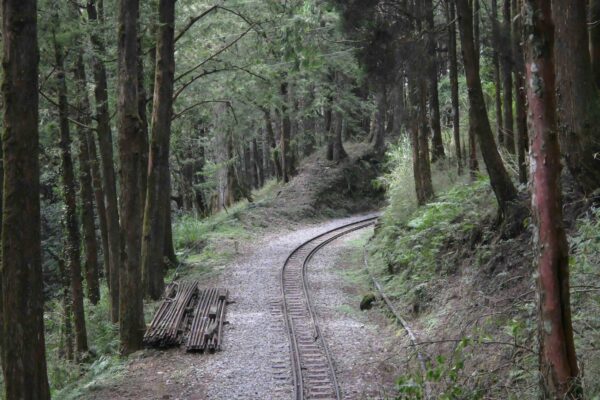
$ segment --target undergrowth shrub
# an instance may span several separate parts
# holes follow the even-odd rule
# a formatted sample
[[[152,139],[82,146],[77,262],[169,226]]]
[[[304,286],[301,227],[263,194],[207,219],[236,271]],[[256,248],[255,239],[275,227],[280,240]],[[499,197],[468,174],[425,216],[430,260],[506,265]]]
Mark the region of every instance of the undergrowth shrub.
[[[95,307],[85,299],[86,323],[90,351],[86,358],[85,362],[78,363],[64,359],[60,354],[64,344],[64,311],[62,300],[55,299],[48,303],[44,315],[46,334],[46,344],[48,372],[53,398],[68,399],[81,397],[82,393],[101,378],[114,378],[122,370],[124,361],[119,356],[119,347],[118,326],[110,322],[109,313],[110,315],[109,294],[107,288],[104,284],[101,288],[101,299]]]
[[[373,247],[380,254],[389,273],[398,274],[391,279],[403,283],[411,282],[411,286],[430,279],[434,273],[446,272],[448,266],[445,262],[446,258],[440,256],[442,251],[446,246],[449,240],[462,240],[481,220],[487,212],[493,212],[493,207],[488,206],[494,203],[487,179],[482,177],[472,183],[454,186],[446,192],[438,196],[437,200],[418,209],[404,219],[399,221],[389,216],[384,221],[375,239]]]
[[[596,400],[600,398],[600,350],[597,345],[600,341],[600,283],[600,218],[600,208],[593,208],[588,215],[578,221],[576,233],[569,238],[571,249],[570,267],[571,271],[571,286],[573,317],[573,326],[575,334],[576,349],[583,372],[583,383],[587,398]]]

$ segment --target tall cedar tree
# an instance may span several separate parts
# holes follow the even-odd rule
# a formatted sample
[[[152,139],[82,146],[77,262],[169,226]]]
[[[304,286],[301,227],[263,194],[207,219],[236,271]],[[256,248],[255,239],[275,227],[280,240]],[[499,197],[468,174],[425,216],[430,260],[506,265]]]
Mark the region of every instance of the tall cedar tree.
[[[375,152],[380,155],[384,154],[386,149],[385,142],[385,118],[388,105],[387,92],[386,94],[387,88],[385,83],[380,83],[376,85],[377,87],[377,91],[375,95],[376,102],[376,106],[374,126],[373,140]]]
[[[459,96],[457,51],[456,28],[456,24],[455,20],[456,16],[455,8],[453,0],[447,0],[446,4],[448,33],[448,46],[449,68],[449,77],[451,88],[452,117],[453,133],[457,162],[458,173],[462,174],[463,161],[462,159],[460,133],[460,109]]]
[[[143,288],[141,284],[141,268],[140,264],[143,208],[142,201],[142,184],[141,179],[143,134],[140,124],[138,101],[138,49],[137,30],[139,10],[139,0],[119,0],[118,5],[118,122],[119,134],[118,139],[121,168],[120,185],[120,212],[124,243],[123,266],[120,277],[119,319],[121,350],[122,354],[129,354],[141,348],[144,328],[143,301]]]
[[[155,88],[152,117],[152,133],[148,173],[148,180],[143,230],[142,255],[142,267],[144,287],[147,295],[154,299],[160,298],[164,289],[164,247],[166,226],[166,211],[170,201],[169,180],[169,154],[172,113],[173,85],[175,66],[174,50],[175,0],[160,0],[159,7],[159,24],[157,40],[157,62],[155,72]]]
[[[590,31],[591,59],[596,86],[600,89],[600,23],[597,22],[600,21],[600,0],[590,0],[590,16],[591,24]]]
[[[424,0],[423,5],[426,33],[426,44],[427,52],[426,57],[428,61],[427,70],[428,77],[429,117],[432,134],[432,142],[431,161],[434,162],[445,157],[445,153],[441,131],[439,98],[438,89],[438,69],[434,15],[434,9],[432,0]]]
[[[511,155],[515,153],[514,119],[513,110],[513,80],[512,82],[513,64],[511,26],[511,13],[510,0],[504,0],[503,5],[503,19],[501,41],[502,55],[501,53],[502,73],[503,105],[503,112],[504,146]]]
[[[577,382],[578,370],[573,337],[570,306],[568,245],[563,221],[560,176],[561,170],[556,111],[554,56],[554,31],[550,2],[543,0],[526,0],[523,11],[527,41],[526,46],[527,94],[529,102],[530,124],[532,135],[530,158],[532,185],[532,209],[537,231],[536,244],[538,271],[539,313],[538,326],[541,390],[545,399],[573,399],[582,397]]]
[[[86,325],[84,311],[82,278],[81,257],[81,239],[77,214],[76,186],[73,161],[71,153],[71,142],[69,120],[69,110],[68,97],[64,64],[64,54],[62,46],[56,38],[55,32],[52,32],[55,58],[59,115],[59,129],[60,135],[59,144],[61,155],[62,184],[65,207],[65,223],[67,238],[65,242],[66,248],[65,252],[67,268],[71,279],[72,303],[75,332],[76,358],[88,350]]]
[[[283,182],[289,182],[293,173],[294,168],[292,160],[291,137],[291,121],[288,104],[290,99],[289,90],[289,85],[287,81],[285,81],[280,85],[281,105],[281,138],[280,143],[281,163]]]
[[[109,107],[107,74],[103,59],[106,54],[106,50],[103,38],[93,28],[89,37],[94,50],[92,57],[92,66],[95,85],[94,93],[96,110],[97,132],[102,169],[103,185],[106,201],[106,216],[107,236],[109,247],[110,264],[109,285],[111,305],[111,320],[116,323],[119,318],[119,293],[121,265],[121,238],[120,223],[114,163],[113,144],[110,112]],[[103,1],[99,0],[97,4],[95,0],[89,0],[86,7],[90,24],[104,24],[103,13]]]
[[[91,124],[91,111],[86,88],[86,75],[83,52],[79,49],[75,63],[74,74],[77,96],[77,107],[79,111],[78,120],[82,124],[78,126],[80,199],[80,212],[85,248],[85,270],[88,298],[92,304],[97,304],[100,298],[99,281],[98,250],[94,214],[94,191],[92,181],[92,162],[90,158],[89,139],[92,134],[88,128]]]
[[[500,144],[504,144],[504,138],[502,96],[502,88],[500,68],[500,59],[499,55],[500,43],[500,38],[498,16],[498,9],[497,0],[492,0],[491,5],[492,42],[493,46],[492,53],[493,77],[495,89],[494,97],[495,103],[496,126],[498,141]]]
[[[3,82],[2,87],[4,110],[3,152],[4,158],[4,181],[2,235],[2,308],[3,328],[1,339],[5,398],[10,399],[33,399],[44,400],[50,398],[45,355],[43,311],[43,293],[41,251],[40,212],[38,105],[38,72],[39,54],[37,38],[37,0],[2,0]]]
[[[144,84],[145,71],[144,68],[144,56],[142,46],[142,33],[138,31],[138,54],[137,68],[138,76],[138,111],[140,119],[140,128],[141,132],[140,139],[140,147],[141,151],[140,158],[140,163],[142,167],[139,171],[140,177],[141,203],[144,208],[147,190],[148,172],[147,168],[149,157],[149,149],[148,134],[149,130],[147,112],[147,108],[148,98]],[[140,15],[138,11],[138,20]],[[142,208],[142,217],[144,212]]]
[[[518,193],[505,168],[495,143],[488,117],[481,83],[478,63],[474,43],[473,32],[472,13],[467,0],[456,0],[459,26],[467,85],[471,89],[468,91],[470,108],[469,107],[470,122],[477,136],[482,155],[490,178],[491,185],[496,197],[505,226],[504,233],[509,236],[516,234],[522,227],[522,220],[525,211],[523,205],[519,202]]]
[[[517,0],[512,0],[512,8],[514,16],[512,26],[512,35],[514,79],[515,105],[516,112],[515,116],[516,120],[516,129],[515,142],[517,157],[519,176],[519,182],[524,184],[527,183],[527,174],[526,155],[528,148],[527,113],[526,93],[525,84],[525,68],[523,55],[521,18],[517,16],[520,12],[519,4],[521,2]]]
[[[584,192],[589,195],[600,188],[600,132],[597,128],[600,124],[600,94],[594,80],[589,50],[589,41],[586,21],[586,0],[575,0],[573,1],[552,1],[552,10],[555,16],[556,31],[555,56],[560,62],[556,63],[559,117],[562,150],[569,170]]]
[[[344,117],[342,112],[338,110],[335,113],[335,134],[333,140],[333,161],[338,162],[348,157],[343,145]]]
[[[477,136],[474,124],[469,123],[468,140],[468,147],[469,169],[471,177],[474,179],[479,169],[479,164],[477,150]],[[480,59],[479,55],[480,51],[479,28],[480,14],[479,16],[480,7],[479,0],[470,0],[469,3],[473,5],[473,36],[475,52],[475,61],[478,69],[479,67]],[[469,118],[471,118],[471,110],[469,107]]]

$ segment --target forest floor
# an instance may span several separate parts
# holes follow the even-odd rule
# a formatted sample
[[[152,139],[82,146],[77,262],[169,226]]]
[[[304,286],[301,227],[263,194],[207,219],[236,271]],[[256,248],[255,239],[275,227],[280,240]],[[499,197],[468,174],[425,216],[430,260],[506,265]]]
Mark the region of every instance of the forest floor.
[[[277,320],[270,314],[270,304],[280,300],[279,272],[287,255],[300,243],[328,229],[350,222],[356,218],[345,218],[299,228],[293,231],[283,230],[268,233],[258,238],[240,242],[237,257],[222,269],[221,273],[202,282],[202,286],[226,287],[230,290],[232,303],[227,309],[223,351],[213,354],[186,354],[182,348],[165,351],[146,350],[132,356],[124,371],[117,380],[97,381],[83,397],[89,399],[287,399],[292,397],[292,382],[276,380],[272,367],[274,358],[289,358],[287,339]],[[361,313],[359,306],[362,297],[369,289],[362,262],[362,249],[372,230],[368,229],[334,242],[315,257],[309,267],[309,281],[314,294],[316,309],[325,336],[331,348],[344,397],[350,399],[387,398],[391,393],[403,359],[401,338],[383,314],[375,310]]]

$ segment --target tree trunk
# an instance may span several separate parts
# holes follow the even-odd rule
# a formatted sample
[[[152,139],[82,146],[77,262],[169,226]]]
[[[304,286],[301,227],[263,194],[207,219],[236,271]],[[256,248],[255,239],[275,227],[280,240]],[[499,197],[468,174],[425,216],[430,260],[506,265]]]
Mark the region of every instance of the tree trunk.
[[[503,90],[504,94],[503,101],[503,118],[504,140],[503,144],[510,154],[515,154],[514,120],[513,115],[513,95],[512,91],[513,87],[512,77],[513,67],[511,25],[510,0],[504,0],[503,6],[503,12],[504,16],[502,30],[501,46],[502,50],[502,70]]]
[[[137,55],[138,59],[137,63],[138,73],[138,109],[140,120],[141,139],[140,146],[141,150],[140,159],[141,167],[139,171],[140,175],[141,195],[141,204],[146,205],[146,199],[149,171],[149,143],[148,139],[149,135],[149,131],[147,111],[148,96],[144,85],[145,81],[144,62],[144,56],[142,46],[142,34],[138,33],[138,46]]]
[[[97,131],[102,168],[103,185],[106,199],[106,222],[109,247],[110,267],[109,282],[111,306],[111,322],[117,322],[119,318],[119,294],[121,265],[121,250],[120,223],[116,184],[116,176],[114,166],[113,143],[110,121],[111,118],[108,105],[108,90],[106,69],[102,59],[106,54],[105,46],[101,37],[92,30],[90,38],[94,50],[92,58],[92,62],[95,85],[94,89],[96,108]],[[88,0],[87,11],[89,21],[93,24],[104,24],[103,18],[99,18],[95,0]]]
[[[600,186],[600,132],[597,128],[600,124],[600,96],[594,80],[588,45],[588,33],[586,27],[586,4],[584,0],[577,0],[569,2],[556,1],[552,3],[556,27],[556,68],[558,88],[558,110],[561,138],[561,145],[567,166],[584,193],[590,195]]]
[[[174,75],[175,69],[174,46],[175,12],[175,0],[159,0],[159,23],[157,39],[157,58],[155,82],[155,91],[152,116],[152,135],[150,153],[150,161],[148,171],[148,183],[144,217],[142,251],[142,266],[144,287],[147,295],[156,300],[162,296],[164,289],[164,255],[165,227],[167,220],[166,212],[170,202],[170,193],[167,189],[169,181],[169,162]]]
[[[333,144],[333,161],[339,162],[348,157],[348,156],[343,146],[343,115],[340,111],[336,111],[335,115],[336,117],[335,134]]]
[[[270,111],[266,109],[264,111],[263,109],[265,121],[266,137],[270,150],[270,157],[277,180],[281,180],[283,175],[275,137],[275,133],[273,128],[273,124]]]
[[[265,182],[272,177],[274,173],[274,167],[272,164],[271,150],[270,146],[268,142],[267,131],[266,127],[261,128],[262,138],[261,142],[262,156],[262,167],[264,175],[264,180]]]
[[[387,100],[386,87],[384,84],[380,84],[376,93],[376,102],[375,125],[375,129],[373,139],[375,153],[382,156],[385,152],[385,117],[387,110]]]
[[[256,176],[257,182],[257,189],[263,187],[265,181],[262,161],[262,157],[260,155],[258,143],[256,138],[254,138],[251,145],[252,151],[253,164],[252,168],[254,168]]]
[[[280,87],[280,92],[282,100],[281,115],[281,139],[280,143],[281,159],[281,165],[283,182],[285,183],[289,182],[293,170],[291,150],[290,146],[291,126],[291,121],[287,104],[289,100],[288,97],[288,82],[283,82]]]
[[[141,180],[143,133],[141,129],[138,102],[138,65],[137,22],[139,10],[139,0],[118,0],[118,58],[119,62],[118,89],[119,152],[121,168],[120,181],[121,203],[120,203],[122,226],[124,234],[124,265],[120,278],[120,305],[119,312],[121,352],[126,355],[141,349],[144,329],[143,316],[143,288],[141,284],[141,273],[140,262],[142,227],[142,184]]]
[[[590,0],[590,16],[591,22],[590,35],[591,61],[593,70],[594,80],[597,88],[600,88],[600,24],[597,22],[600,21],[600,0]]]
[[[479,67],[476,57],[473,35],[471,12],[467,0],[456,0],[458,16],[466,78],[469,89],[468,93],[470,106],[470,121],[477,136],[485,164],[490,178],[490,182],[498,203],[502,217],[507,225],[505,233],[511,235],[521,228],[522,207],[517,202],[517,191],[505,168],[495,143],[487,114],[479,72]]]
[[[475,131],[475,125],[471,123],[472,117],[472,111],[470,106],[469,109],[469,129],[468,133],[469,161],[469,169],[471,178],[474,179],[479,171],[479,164],[477,154],[477,134]],[[480,5],[479,0],[470,0],[470,3],[473,3],[473,36],[475,52],[475,61],[478,69],[480,65],[480,37],[479,33],[480,9]],[[501,121],[501,113],[497,115],[497,121]],[[500,90],[499,75],[498,78],[497,90]],[[501,104],[500,101],[498,96],[498,104]],[[497,110],[502,109],[497,106]],[[493,20],[497,21],[497,17]]]
[[[528,179],[527,172],[526,154],[528,150],[527,113],[527,108],[525,84],[525,69],[523,55],[523,50],[521,45],[522,37],[522,33],[521,18],[515,18],[520,13],[518,0],[512,0],[512,6],[514,18],[513,23],[512,41],[514,62],[514,83],[516,99],[516,147],[519,177],[519,183],[526,184]]]
[[[171,266],[177,266],[178,262],[173,242],[172,225],[171,202],[169,198],[166,212],[165,214],[166,218],[165,227],[165,232],[164,257],[169,261]],[[171,180],[169,177],[169,185],[167,191],[171,194]]]
[[[67,267],[70,272],[74,323],[75,330],[76,358],[88,350],[83,300],[83,290],[82,279],[79,223],[77,215],[76,185],[73,162],[71,154],[71,141],[68,114],[68,108],[66,78],[65,74],[63,48],[58,44],[53,31],[53,40],[55,56],[56,73],[58,92],[59,121],[61,161],[63,194],[66,211],[65,216],[65,223],[67,236],[66,247]]]
[[[430,120],[432,135],[432,143],[431,162],[436,162],[437,160],[445,158],[445,154],[441,130],[439,98],[438,89],[438,69],[435,32],[434,13],[432,0],[425,0],[423,5],[424,7],[426,25],[425,26],[427,32],[426,41],[428,65],[428,88],[429,106]]]
[[[495,89],[495,105],[496,127],[498,142],[503,145],[504,141],[503,115],[502,104],[502,85],[501,81],[499,49],[500,47],[500,39],[498,17],[498,11],[497,0],[492,0],[491,4],[492,34],[492,42],[493,44],[492,55],[493,77]]]
[[[398,75],[397,80],[394,85],[393,94],[393,115],[394,113],[393,122],[393,137],[396,139],[400,138],[402,133],[402,129],[406,122],[406,107],[404,99],[405,84],[404,71],[401,70]]]
[[[90,167],[94,192],[94,196],[99,224],[102,247],[102,251],[105,277],[108,285],[110,281],[110,261],[108,235],[107,218],[105,200],[105,196],[102,183],[102,177],[99,164],[95,139],[91,131],[87,138],[90,160]]]
[[[62,288],[63,321],[63,328],[62,326],[64,341],[59,350],[59,356],[70,361],[74,361],[74,345],[72,323],[72,300],[70,290],[70,276],[65,262],[62,257],[56,257],[56,260],[59,267],[59,271]]]
[[[418,205],[425,205],[434,195],[432,186],[429,159],[428,136],[428,131],[426,111],[426,84],[425,79],[417,77],[419,72],[414,70],[410,72],[409,86],[410,106],[410,129],[412,149],[413,169],[416,196]]]
[[[2,87],[4,110],[3,141],[4,171],[2,233],[2,312],[3,322],[2,343],[4,386],[4,394],[7,399],[50,399],[45,356],[43,309],[43,294],[40,229],[38,101],[38,69],[39,55],[37,39],[37,2],[33,0],[2,0],[3,83]]]
[[[429,132],[428,121],[426,111],[427,95],[427,84],[425,78],[420,78],[419,83],[418,91],[419,107],[418,114],[419,112],[418,147],[419,171],[420,175],[419,179],[421,183],[421,193],[419,201],[420,205],[424,204],[429,201],[434,197],[431,175],[429,144]]]
[[[456,25],[455,20],[456,16],[454,3],[453,0],[447,0],[447,7],[448,35],[449,67],[449,77],[451,89],[452,117],[453,132],[457,162],[458,174],[462,174],[462,169],[463,163],[462,159],[460,133],[460,111],[458,73],[457,51],[456,32]]]
[[[480,63],[481,42],[480,25],[482,20],[481,15],[481,7],[480,0],[468,0],[473,6],[473,32],[474,42],[476,53],[477,62]]]
[[[556,117],[556,104],[553,50],[554,34],[550,2],[541,0],[526,0],[523,9],[527,42],[526,51],[527,89],[532,137],[530,156],[532,183],[532,209],[537,232],[535,248],[537,252],[539,304],[538,328],[541,390],[545,399],[573,399],[583,397],[578,382],[578,369],[575,351],[571,319],[569,281],[569,250],[563,223],[560,177],[561,166]]]
[[[85,273],[89,300],[93,305],[97,304],[100,298],[99,281],[98,250],[96,235],[94,212],[94,191],[92,185],[91,165],[88,142],[91,135],[89,128],[79,127],[79,166],[80,172],[79,176],[80,184],[80,204],[81,218],[85,248]],[[77,56],[74,73],[74,77],[78,99],[77,109],[80,110],[79,122],[86,126],[91,126],[91,111],[86,88],[86,75],[82,51]]]

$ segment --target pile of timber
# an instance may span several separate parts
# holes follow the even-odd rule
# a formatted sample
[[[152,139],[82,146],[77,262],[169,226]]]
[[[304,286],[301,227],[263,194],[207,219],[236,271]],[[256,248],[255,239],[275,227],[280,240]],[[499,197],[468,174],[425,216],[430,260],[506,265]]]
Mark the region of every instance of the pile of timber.
[[[197,281],[191,282],[179,282],[168,285],[165,291],[165,297],[156,312],[144,336],[144,344],[149,347],[156,347],[163,348],[179,346],[185,343],[187,351],[193,352],[206,351],[216,351],[221,349],[225,309],[228,295],[228,291],[224,289],[200,289]]]

